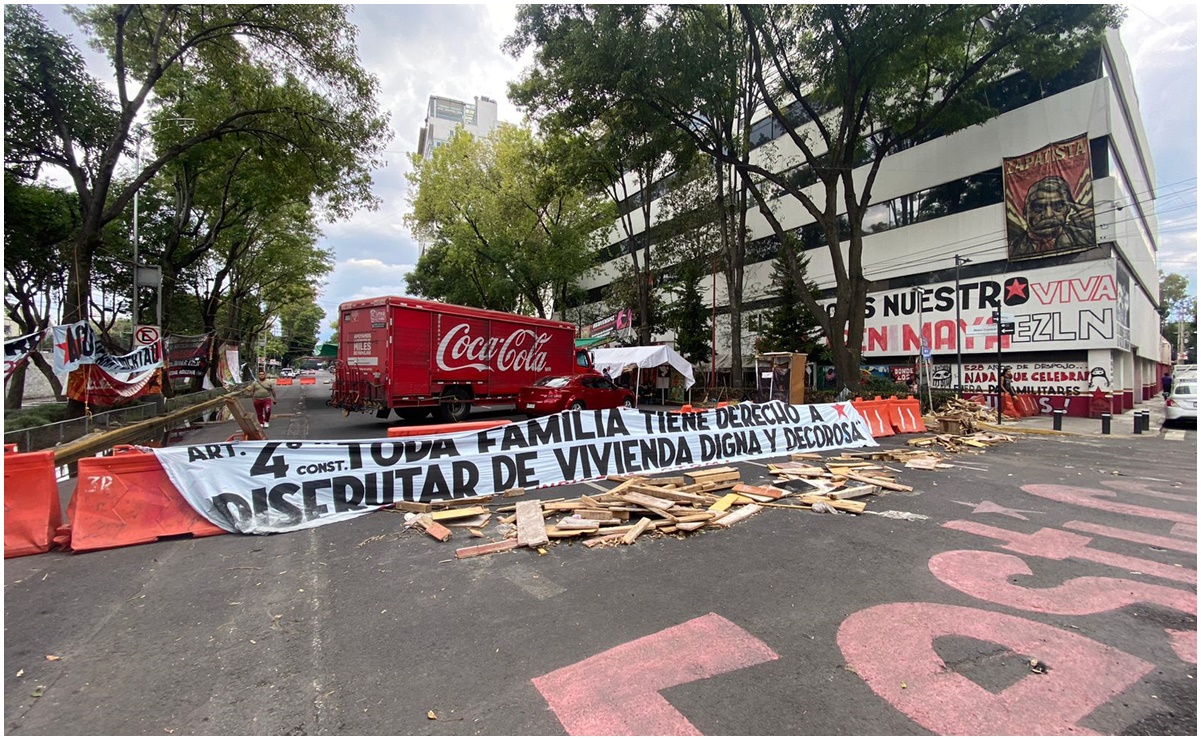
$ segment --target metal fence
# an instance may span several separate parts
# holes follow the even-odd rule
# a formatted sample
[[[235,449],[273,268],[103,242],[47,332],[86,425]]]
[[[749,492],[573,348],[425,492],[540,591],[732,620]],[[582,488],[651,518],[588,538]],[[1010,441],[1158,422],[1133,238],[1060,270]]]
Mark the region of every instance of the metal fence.
[[[147,419],[228,393],[227,389],[212,389],[166,399],[165,407],[161,402],[148,402],[40,426],[4,432],[4,444],[16,444],[19,451],[26,452],[50,448],[72,441],[92,432],[109,430]]]

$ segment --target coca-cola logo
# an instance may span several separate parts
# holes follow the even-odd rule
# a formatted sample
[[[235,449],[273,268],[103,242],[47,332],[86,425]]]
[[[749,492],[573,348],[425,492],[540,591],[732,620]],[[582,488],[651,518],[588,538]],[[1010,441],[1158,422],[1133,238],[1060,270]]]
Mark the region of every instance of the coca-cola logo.
[[[471,335],[471,326],[465,322],[455,326],[445,333],[438,345],[435,360],[437,367],[445,371],[472,369],[485,371],[491,368],[501,371],[524,371],[541,372],[547,367],[547,353],[542,349],[550,341],[550,335],[529,329],[517,329],[506,337],[485,338]]]

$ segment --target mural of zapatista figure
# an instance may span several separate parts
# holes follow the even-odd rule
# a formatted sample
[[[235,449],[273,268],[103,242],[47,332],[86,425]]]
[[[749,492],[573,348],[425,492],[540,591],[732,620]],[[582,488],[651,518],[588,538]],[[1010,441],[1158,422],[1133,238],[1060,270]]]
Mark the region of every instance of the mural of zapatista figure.
[[[1096,245],[1091,162],[1087,135],[1081,135],[1073,139],[1056,142],[1034,152],[1002,160],[1006,208],[1006,228],[1010,259],[1031,259],[1087,249]]]

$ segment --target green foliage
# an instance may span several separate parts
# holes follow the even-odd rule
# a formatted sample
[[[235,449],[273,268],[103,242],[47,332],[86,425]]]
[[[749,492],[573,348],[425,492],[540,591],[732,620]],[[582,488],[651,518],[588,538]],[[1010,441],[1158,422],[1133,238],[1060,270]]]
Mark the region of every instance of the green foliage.
[[[324,310],[311,301],[293,303],[281,307],[279,314],[281,330],[281,338],[284,348],[281,358],[284,366],[293,366],[297,359],[314,355],[321,323],[324,318]],[[268,356],[271,352],[271,345],[268,344]]]
[[[820,323],[813,315],[806,302],[802,300],[795,278],[783,259],[777,258],[773,265],[772,294],[775,300],[774,304],[766,313],[766,321],[756,342],[756,350],[760,352],[777,352],[781,351],[805,353],[811,363],[829,363],[829,347],[823,343]],[[815,301],[819,292],[815,283],[809,282],[803,287]]]
[[[568,177],[547,148],[527,129],[503,124],[486,138],[477,138],[460,129],[427,160],[413,155],[413,171],[409,173],[411,210],[405,220],[429,245],[412,273],[406,276],[411,290],[431,299],[508,311],[531,311],[542,317],[548,316],[556,301],[591,265],[593,233],[610,221],[612,211]]]
[[[65,420],[68,416],[66,404],[45,403],[18,410],[6,410],[4,416],[4,432],[10,432],[50,424]]]
[[[863,275],[863,217],[872,202],[872,190],[881,161],[890,151],[935,128],[944,134],[986,119],[991,114],[979,92],[987,85],[1018,68],[1047,76],[1075,63],[1123,13],[1116,6],[1018,5],[788,5],[691,6],[632,6],[526,5],[519,10],[517,30],[505,45],[514,57],[532,48],[536,65],[511,90],[511,96],[543,117],[584,128],[597,112],[617,111],[629,131],[633,121],[652,137],[665,127],[673,128],[702,154],[736,169],[782,243],[786,232],[772,210],[792,198],[825,230],[837,291],[833,315],[827,316],[806,292],[799,293],[826,334],[838,373],[857,388],[868,280]],[[808,191],[774,159],[774,146],[752,156],[745,144],[745,116],[737,140],[708,129],[727,118],[748,46],[752,63],[750,88],[781,122],[786,110],[806,124],[786,131],[785,141],[800,154],[791,163],[807,167],[821,186]],[[805,282],[797,251],[786,244],[782,251],[798,285]],[[850,243],[840,246],[838,214],[847,214]],[[766,186],[787,196],[776,201]],[[866,168],[858,158],[870,153]]]
[[[678,297],[665,311],[666,324],[676,334],[676,351],[693,365],[706,362],[711,358],[711,339],[710,312],[702,301],[700,282],[709,274],[705,268],[707,261],[692,259],[678,265],[678,278],[672,286]]]
[[[1160,272],[1160,298],[1161,334],[1172,345],[1173,357],[1179,357],[1182,351],[1188,356],[1190,362],[1195,362],[1197,357],[1197,297],[1189,295],[1189,283],[1186,276],[1174,273],[1166,275]]]

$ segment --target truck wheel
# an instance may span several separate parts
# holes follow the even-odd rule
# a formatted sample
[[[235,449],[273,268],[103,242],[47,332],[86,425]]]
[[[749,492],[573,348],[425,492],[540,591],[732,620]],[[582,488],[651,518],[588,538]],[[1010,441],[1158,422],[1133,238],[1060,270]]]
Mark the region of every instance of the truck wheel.
[[[444,423],[456,423],[464,421],[470,412],[471,405],[466,392],[460,389],[451,389],[443,394],[441,403],[439,407],[439,418]]]
[[[585,404],[580,400],[572,401],[568,408],[573,411],[581,410],[585,408]]]

